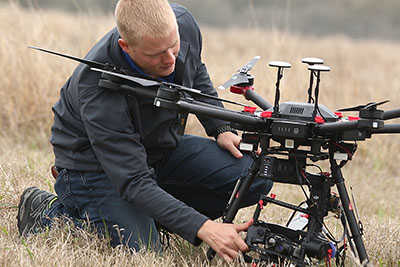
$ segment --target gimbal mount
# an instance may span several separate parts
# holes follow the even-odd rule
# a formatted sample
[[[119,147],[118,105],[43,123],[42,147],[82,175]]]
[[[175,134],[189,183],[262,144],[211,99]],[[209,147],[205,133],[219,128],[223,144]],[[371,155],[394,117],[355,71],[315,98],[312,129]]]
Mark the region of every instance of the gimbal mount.
[[[112,90],[124,91],[153,98],[156,107],[182,111],[229,121],[234,129],[243,131],[240,149],[249,153],[255,159],[247,176],[238,181],[227,206],[223,219],[225,223],[232,223],[255,177],[270,179],[275,182],[299,185],[304,191],[306,207],[298,206],[278,200],[273,196],[262,195],[253,215],[254,223],[249,228],[245,239],[250,251],[244,255],[246,261],[256,263],[261,262],[292,263],[298,266],[311,265],[315,259],[329,262],[335,257],[337,265],[344,265],[344,257],[348,246],[364,265],[369,261],[362,237],[363,227],[355,212],[355,203],[350,201],[341,169],[353,156],[357,148],[356,142],[365,140],[375,134],[400,133],[400,124],[385,125],[384,121],[400,117],[400,109],[385,111],[376,108],[387,102],[371,103],[340,111],[359,111],[359,117],[345,117],[340,113],[334,113],[318,102],[320,79],[321,72],[328,72],[330,68],[320,64],[324,61],[314,58],[306,58],[301,61],[309,65],[310,75],[310,84],[308,90],[308,103],[299,103],[293,102],[279,103],[280,93],[280,81],[283,76],[283,69],[291,67],[289,63],[277,61],[268,64],[278,69],[274,107],[256,93],[253,88],[254,77],[247,73],[260,57],[255,57],[221,87],[226,88],[230,87],[231,92],[243,95],[260,107],[261,111],[245,106],[243,111],[235,111],[212,105],[199,101],[205,97],[238,104],[234,102],[203,94],[198,90],[184,87],[179,85],[140,78],[128,75],[123,71],[111,66],[66,56],[90,66],[92,70],[102,73],[102,78],[99,82],[99,86]],[[259,219],[261,211],[268,203],[278,205],[303,214],[308,218],[307,228],[294,229],[284,226],[264,222]],[[343,225],[343,236],[338,240],[333,236],[323,221],[330,211],[335,213]],[[307,162],[315,162],[329,160],[330,166],[330,173],[322,171],[319,166]],[[316,167],[321,170],[316,175],[305,170],[310,166]],[[215,253],[210,249],[207,254],[210,261]],[[317,79],[313,97],[312,97],[314,77]],[[339,196],[330,191],[335,185]],[[309,194],[304,190],[303,186],[309,187]],[[257,154],[257,147],[261,147],[261,153]],[[39,50],[65,56],[47,50]]]

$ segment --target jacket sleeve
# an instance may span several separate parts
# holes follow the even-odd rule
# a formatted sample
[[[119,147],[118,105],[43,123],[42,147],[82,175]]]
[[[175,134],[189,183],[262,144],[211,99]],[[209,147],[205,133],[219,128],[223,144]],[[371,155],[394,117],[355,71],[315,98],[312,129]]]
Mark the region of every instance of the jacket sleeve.
[[[135,130],[129,114],[125,96],[119,93],[106,90],[96,87],[86,86],[81,81],[80,100],[80,114],[93,149],[97,158],[105,172],[122,197],[144,211],[150,216],[172,231],[178,234],[196,246],[202,242],[196,237],[198,230],[208,218],[170,195],[158,186],[153,173],[147,163],[146,152],[138,134]]]

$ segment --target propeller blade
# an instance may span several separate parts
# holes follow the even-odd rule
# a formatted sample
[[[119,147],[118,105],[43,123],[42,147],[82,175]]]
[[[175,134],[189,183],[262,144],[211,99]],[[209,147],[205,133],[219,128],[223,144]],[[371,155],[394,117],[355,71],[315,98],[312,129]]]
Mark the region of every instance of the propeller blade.
[[[249,81],[247,74],[254,66],[260,58],[260,56],[256,56],[252,59],[245,65],[238,70],[237,73],[233,74],[231,78],[222,85],[219,86],[218,89],[226,89],[230,88],[230,87],[238,84],[250,82]]]
[[[160,86],[162,83],[155,81],[136,77],[113,72],[94,68],[91,68],[91,70],[103,73],[124,79],[135,83],[140,85],[144,87],[149,87]],[[201,92],[200,90],[189,88],[171,83],[163,83],[166,85],[170,85],[180,91],[186,92],[191,95],[195,95],[207,98],[237,105],[245,107],[246,105],[232,101],[224,99],[210,95],[202,93]]]
[[[87,65],[94,71],[103,73],[130,81],[140,85],[144,87],[150,87],[159,86],[163,83],[157,81],[126,75],[106,70],[112,68],[110,65],[101,63],[72,56],[63,54],[49,50],[44,49],[39,47],[29,46],[29,48],[63,57],[82,63]],[[196,89],[189,88],[174,84],[170,83],[170,85],[174,86],[177,90],[184,91],[190,94],[195,94],[199,96],[224,102],[242,106],[247,106],[233,101],[232,101],[201,93],[201,91]],[[257,60],[255,56],[246,66],[250,70]],[[247,81],[247,76],[246,79],[241,78],[240,81],[245,82]]]
[[[91,70],[98,72],[104,73],[110,75],[121,78],[126,80],[131,81],[145,87],[150,87],[157,86],[161,85],[161,83],[156,81],[145,79],[127,75],[122,74],[104,70],[102,69],[95,68],[91,68]]]
[[[32,46],[28,46],[28,48],[34,49],[40,51],[55,55],[63,57],[79,62],[87,65],[93,68],[104,69],[109,69],[110,67],[109,65],[93,61],[79,58],[72,56],[63,54],[49,50],[48,50],[41,48]]]
[[[220,101],[245,107],[249,105],[246,105],[236,102],[224,99],[210,95],[202,93],[199,91],[194,89],[182,87],[179,87],[176,89],[187,92],[190,94],[195,94],[195,95],[211,99]]]
[[[363,108],[364,109],[368,110],[368,109],[379,106],[380,105],[384,104],[391,101],[388,100],[386,100],[381,102],[375,103],[370,103]]]
[[[388,100],[386,100],[381,102],[375,103],[377,102],[371,102],[365,105],[360,105],[353,107],[349,108],[339,109],[338,111],[342,112],[345,111],[356,111],[367,110],[378,106],[386,103],[390,101]]]
[[[364,105],[361,105],[357,106],[349,108],[338,109],[337,111],[341,112],[350,111],[358,111],[362,109],[362,108],[366,106]]]
[[[234,74],[231,78],[222,85],[219,86],[218,89],[226,89],[230,88],[230,87],[238,84],[245,83],[249,82],[249,80],[247,76],[247,74],[244,74],[239,72],[239,73]]]
[[[238,72],[247,74],[248,71],[250,71],[261,57],[259,56],[255,56],[255,57],[248,62],[248,63],[238,70]]]

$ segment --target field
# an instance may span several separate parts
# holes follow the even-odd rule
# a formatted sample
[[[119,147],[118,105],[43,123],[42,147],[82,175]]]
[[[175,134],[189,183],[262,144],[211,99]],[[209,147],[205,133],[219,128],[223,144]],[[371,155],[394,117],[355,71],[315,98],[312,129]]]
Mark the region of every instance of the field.
[[[29,45],[38,46],[77,56],[84,56],[93,43],[113,26],[112,16],[76,15],[66,15],[62,13],[38,10],[26,11],[14,5],[0,6],[0,66],[1,71],[0,88],[0,266],[198,266],[210,266],[205,260],[204,252],[207,246],[196,248],[174,235],[170,247],[161,257],[151,253],[131,254],[123,248],[110,249],[105,240],[100,240],[92,234],[60,224],[54,229],[24,240],[19,237],[16,225],[16,215],[19,196],[26,187],[34,185],[52,192],[53,179],[48,171],[54,160],[48,139],[52,120],[51,106],[57,101],[59,89],[75,67],[77,63],[28,49]],[[292,35],[286,32],[243,29],[222,30],[203,28],[204,46],[203,56],[215,85],[220,85],[239,67],[256,55],[261,56],[261,60],[252,72],[256,76],[255,85],[257,92],[273,102],[276,72],[266,66],[270,60],[283,60],[292,63],[292,69],[286,71],[281,86],[282,101],[305,101],[309,74],[304,65],[300,63],[302,57],[321,57],[332,68],[332,72],[322,74],[320,102],[332,110],[376,101],[391,100],[383,108],[388,109],[399,108],[400,98],[400,43],[393,43],[376,40],[353,40],[344,36],[331,36],[322,38]],[[400,159],[400,136],[381,135],[360,143],[354,159],[343,170],[345,178],[357,201],[357,207],[365,228],[365,242],[372,264],[380,266],[400,266],[400,183],[398,163]],[[301,195],[297,188],[276,184],[272,191],[282,200],[298,201]],[[270,208],[263,216],[275,222],[284,222],[287,217],[280,209]],[[195,118],[191,117],[188,132],[195,134],[205,135]],[[245,221],[254,209],[249,208],[240,212],[237,221]],[[225,91],[220,91],[220,96],[231,99],[245,101]],[[357,265],[356,261],[349,255],[349,265]],[[219,258],[210,265],[216,266],[223,263]]]

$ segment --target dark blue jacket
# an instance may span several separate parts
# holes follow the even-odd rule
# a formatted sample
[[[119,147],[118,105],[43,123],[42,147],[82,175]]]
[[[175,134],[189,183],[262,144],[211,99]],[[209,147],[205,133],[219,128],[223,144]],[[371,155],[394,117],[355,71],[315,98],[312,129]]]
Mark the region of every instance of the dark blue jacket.
[[[90,70],[87,65],[80,64],[61,90],[60,99],[53,107],[54,117],[51,140],[54,150],[56,167],[82,171],[105,172],[123,198],[143,208],[149,215],[166,227],[194,244],[200,243],[196,236],[198,230],[207,218],[162,190],[156,183],[151,166],[168,155],[168,151],[175,148],[179,141],[178,126],[179,114],[173,111],[157,108],[153,104],[152,98],[136,97],[139,106],[137,110],[139,114],[132,114],[131,102],[126,94],[98,87],[100,74]],[[185,86],[199,89],[204,93],[216,96],[217,94],[211,83],[207,70],[201,59],[202,39],[198,26],[191,14],[182,6],[172,5],[177,18],[181,42],[175,70],[175,81]],[[86,57],[88,59],[130,69],[117,42],[120,37],[116,27],[101,39],[90,51]],[[199,118],[209,135],[213,135],[215,130],[227,122],[209,118]],[[211,104],[222,106],[220,102],[208,100]],[[137,120],[141,121],[142,129],[137,129]]]

